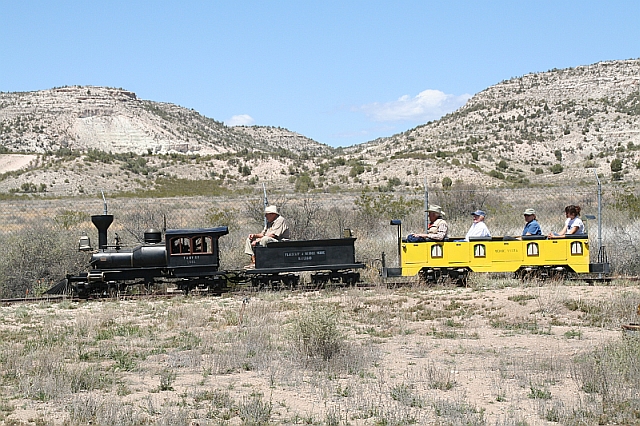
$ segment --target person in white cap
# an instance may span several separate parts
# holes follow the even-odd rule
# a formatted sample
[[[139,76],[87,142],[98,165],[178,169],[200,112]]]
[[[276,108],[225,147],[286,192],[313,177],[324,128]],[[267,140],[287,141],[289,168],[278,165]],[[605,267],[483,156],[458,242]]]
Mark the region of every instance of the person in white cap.
[[[445,214],[440,206],[436,205],[429,205],[427,210],[429,218],[428,228],[426,233],[412,233],[407,236],[407,241],[410,242],[433,241],[443,241],[447,238],[448,230],[448,224],[443,218]]]
[[[536,216],[536,211],[532,208],[527,208],[523,213],[525,221],[525,225],[522,232],[522,236],[533,235],[542,235],[542,232]]]
[[[262,232],[255,234],[249,234],[245,244],[245,253],[251,256],[251,264],[244,267],[248,269],[255,267],[255,256],[253,248],[258,244],[265,246],[270,242],[274,242],[291,238],[290,237],[290,232],[285,220],[278,212],[276,205],[270,205],[265,208],[264,214],[268,222]]]

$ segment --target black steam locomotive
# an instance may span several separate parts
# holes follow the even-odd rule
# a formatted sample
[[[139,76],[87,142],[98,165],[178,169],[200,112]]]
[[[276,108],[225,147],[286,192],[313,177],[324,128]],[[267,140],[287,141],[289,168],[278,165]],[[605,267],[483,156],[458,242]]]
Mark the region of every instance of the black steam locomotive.
[[[173,283],[176,289],[187,293],[197,288],[219,294],[239,283],[249,283],[255,287],[280,286],[295,287],[300,283],[300,272],[311,271],[311,284],[339,283],[352,284],[360,281],[360,274],[354,271],[365,266],[355,260],[355,239],[347,234],[345,238],[304,241],[282,241],[255,248],[256,269],[237,271],[220,269],[220,255],[219,238],[229,233],[227,226],[191,229],[170,229],[163,232],[155,229],[147,230],[144,234],[144,243],[132,248],[122,247],[117,237],[114,245],[108,245],[107,231],[113,220],[113,215],[103,214],[90,217],[98,232],[99,240],[98,249],[94,250],[87,236],[81,237],[78,246],[80,251],[93,251],[88,271],[75,275],[67,275],[65,279],[47,291],[48,294],[70,293],[82,298],[118,294],[137,284],[149,288],[158,283]]]

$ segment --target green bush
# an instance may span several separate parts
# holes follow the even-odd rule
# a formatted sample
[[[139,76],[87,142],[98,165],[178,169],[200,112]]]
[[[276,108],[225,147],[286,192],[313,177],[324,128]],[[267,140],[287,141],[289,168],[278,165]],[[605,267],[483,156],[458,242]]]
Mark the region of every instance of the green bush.
[[[307,192],[312,189],[315,189],[315,184],[311,178],[308,173],[302,173],[296,177],[295,182],[295,191],[301,193]]]
[[[489,172],[489,176],[500,179],[504,180],[505,179],[505,175],[502,173],[496,170],[493,170]]]
[[[306,359],[321,359],[325,361],[329,360],[341,351],[344,345],[345,338],[338,328],[338,311],[327,308],[317,307],[309,311],[303,313],[293,320],[291,329],[289,333],[289,337],[295,351]]]
[[[377,219],[381,217],[385,218],[402,219],[418,209],[422,206],[422,200],[406,200],[403,196],[399,196],[396,200],[393,195],[386,193],[375,195],[363,191],[359,198],[354,201],[355,205],[360,208],[361,213],[368,217]]]
[[[614,173],[622,171],[623,165],[622,160],[618,158],[616,158],[611,161],[610,166],[611,171]]]
[[[550,167],[550,171],[554,174],[558,174],[563,172],[563,167],[561,164],[557,163]]]

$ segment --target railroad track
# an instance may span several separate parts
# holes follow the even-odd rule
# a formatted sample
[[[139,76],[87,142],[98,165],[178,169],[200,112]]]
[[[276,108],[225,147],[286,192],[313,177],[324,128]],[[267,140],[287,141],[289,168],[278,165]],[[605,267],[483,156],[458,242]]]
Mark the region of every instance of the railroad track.
[[[212,292],[196,289],[191,291],[187,294],[181,291],[156,292],[132,294],[128,293],[118,293],[101,297],[95,296],[87,298],[80,298],[76,296],[68,295],[52,295],[28,297],[0,299],[0,306],[10,306],[14,304],[69,301],[75,302],[86,301],[103,301],[126,300],[155,299],[167,299],[182,296],[219,296],[223,294],[238,294],[240,295],[261,292],[278,291],[316,291],[321,289],[354,287],[361,288],[372,288],[377,286],[375,284],[365,283],[359,283],[350,286],[342,285],[302,285],[292,288],[282,286],[264,287],[240,286],[222,291]]]
[[[75,302],[82,301],[138,300],[139,299],[164,299],[186,295],[184,292],[177,290],[175,291],[161,292],[139,293],[135,294],[123,293],[108,295],[101,297],[94,296],[87,299],[79,298],[77,296],[65,295],[51,295],[43,296],[0,299],[0,306],[8,306],[21,303],[31,303],[69,301]],[[370,283],[357,283],[351,286],[326,284],[324,285],[299,285],[294,288],[283,286],[259,287],[243,285],[221,291],[213,292],[195,289],[188,293],[189,296],[219,296],[223,294],[235,293],[240,295],[250,293],[274,291],[316,291],[321,289],[354,287],[361,288],[373,288],[378,285]],[[590,284],[604,283],[608,283],[614,280],[619,280],[640,281],[640,276],[621,276],[613,277],[608,276],[604,277],[583,277],[567,278],[568,281],[584,281]],[[391,281],[386,283],[388,287],[402,287],[412,283],[404,281]]]

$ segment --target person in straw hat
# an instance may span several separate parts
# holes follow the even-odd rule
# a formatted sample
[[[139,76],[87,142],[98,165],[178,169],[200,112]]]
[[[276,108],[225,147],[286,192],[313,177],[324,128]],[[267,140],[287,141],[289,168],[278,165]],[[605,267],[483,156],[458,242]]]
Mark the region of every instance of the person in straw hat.
[[[290,232],[285,220],[278,212],[276,205],[270,205],[265,208],[264,214],[268,222],[262,232],[254,234],[249,234],[245,244],[245,254],[251,255],[251,264],[244,267],[247,269],[255,267],[255,256],[253,248],[258,244],[265,246],[270,242],[274,242],[289,239],[290,237]]]
[[[407,241],[410,242],[433,241],[443,241],[447,238],[448,230],[448,225],[444,218],[445,213],[443,212],[441,207],[437,205],[429,205],[427,210],[429,218],[428,228],[426,233],[412,233],[407,236]]]

